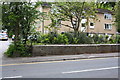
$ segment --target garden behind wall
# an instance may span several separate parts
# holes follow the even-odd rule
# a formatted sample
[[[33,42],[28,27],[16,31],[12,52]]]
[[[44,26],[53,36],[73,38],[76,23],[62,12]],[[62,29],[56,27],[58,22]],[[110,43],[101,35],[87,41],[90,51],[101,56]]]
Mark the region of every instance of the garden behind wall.
[[[32,56],[40,56],[55,55],[71,55],[82,54],[86,54],[101,53],[109,53],[120,52],[120,51],[119,47],[120,49],[120,44],[82,44],[80,45],[34,45],[33,48],[32,52]]]

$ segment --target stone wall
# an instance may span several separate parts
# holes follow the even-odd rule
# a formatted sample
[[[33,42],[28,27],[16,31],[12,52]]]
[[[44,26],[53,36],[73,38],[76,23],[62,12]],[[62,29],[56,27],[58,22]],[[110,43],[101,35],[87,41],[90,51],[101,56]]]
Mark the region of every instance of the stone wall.
[[[34,45],[33,48],[32,52],[32,56],[39,56],[54,55],[70,55],[79,54],[83,54],[88,53],[86,54],[99,53],[109,53],[116,52],[120,52],[120,48],[119,50],[120,46],[120,44],[86,44],[82,45]]]

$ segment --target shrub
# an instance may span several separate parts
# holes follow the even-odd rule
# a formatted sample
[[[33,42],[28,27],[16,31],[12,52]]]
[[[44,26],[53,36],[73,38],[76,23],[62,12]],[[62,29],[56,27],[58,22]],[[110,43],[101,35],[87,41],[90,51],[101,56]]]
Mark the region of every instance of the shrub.
[[[95,34],[95,36],[94,34],[92,38],[95,44],[97,44],[106,43],[107,41],[107,36],[105,39],[105,36],[100,35],[100,36],[97,34]]]
[[[23,44],[19,42],[18,43],[17,41],[16,46],[12,43],[12,45],[11,43],[8,49],[5,53],[5,55],[7,55],[9,57],[22,57],[31,56],[30,49],[30,47],[26,46]]]
[[[69,32],[67,32],[63,34],[68,38],[68,43],[70,44],[77,43],[76,39],[75,39],[73,34]]]
[[[79,33],[78,32],[77,36],[75,36],[78,40],[78,44],[88,44],[92,43],[92,39],[88,36],[87,35],[86,33],[81,33],[83,32]]]
[[[41,40],[41,43],[53,44],[54,42],[54,38],[56,35],[57,34],[53,34],[49,33],[50,34],[46,34],[40,35],[42,36],[38,39]]]
[[[39,39],[41,43],[50,44],[68,44],[68,40],[67,36],[66,36],[63,34],[50,33],[48,34],[41,35],[41,37],[39,37]]]
[[[78,32],[74,32],[70,33],[65,33],[65,34],[68,38],[69,45],[70,44],[85,44],[92,43],[92,41],[91,37],[87,36],[87,34],[86,33]]]
[[[116,35],[115,42],[116,43],[120,43],[120,35]]]
[[[15,48],[14,44],[10,44],[8,49],[6,53],[5,51],[5,55],[9,56],[7,57],[12,57],[12,56],[14,52]]]
[[[55,36],[53,40],[55,44],[68,44],[68,39],[66,35],[64,34],[60,34],[56,36],[56,38]]]
[[[120,43],[120,37],[118,34],[115,38],[113,35],[110,39],[108,35],[104,35],[106,36],[102,35],[94,34],[93,36],[89,36],[85,33],[79,32],[74,33],[76,32],[66,32],[61,34],[52,33],[41,35],[40,36],[38,39],[38,42],[44,44],[93,44],[91,43],[98,44],[112,43],[110,44],[115,43]]]

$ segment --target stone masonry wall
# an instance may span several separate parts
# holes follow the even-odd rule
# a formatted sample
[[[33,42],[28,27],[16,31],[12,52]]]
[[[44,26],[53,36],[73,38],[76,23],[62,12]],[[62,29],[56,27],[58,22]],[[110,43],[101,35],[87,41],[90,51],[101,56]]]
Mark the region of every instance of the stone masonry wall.
[[[32,56],[39,56],[54,55],[68,55],[81,54],[85,54],[100,53],[109,53],[116,52],[120,52],[120,48],[119,50],[120,46],[120,44],[85,44],[81,45],[34,45],[33,48],[32,52]]]

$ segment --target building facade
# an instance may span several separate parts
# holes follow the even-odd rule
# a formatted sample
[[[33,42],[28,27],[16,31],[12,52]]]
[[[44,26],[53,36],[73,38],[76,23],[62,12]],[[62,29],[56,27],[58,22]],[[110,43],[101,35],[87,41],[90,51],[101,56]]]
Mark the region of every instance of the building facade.
[[[97,9],[98,12],[96,14],[97,18],[96,16],[97,20],[95,20],[91,19],[86,27],[86,25],[83,25],[86,23],[86,19],[82,19],[79,29],[79,31],[91,34],[91,35],[93,34],[97,34],[95,33],[105,35],[111,35],[109,36],[116,34],[116,26],[114,25],[114,21],[115,19],[113,14],[114,13],[110,11],[105,9]],[[39,21],[37,24],[37,30],[43,33],[53,32],[55,31],[54,29],[50,30],[44,27],[48,26],[50,26],[48,25],[52,22],[50,21],[52,20],[48,19],[40,23]],[[55,26],[58,28],[57,31],[59,33],[63,32],[67,32],[74,31],[73,29],[62,25],[60,26]],[[50,12],[50,7],[46,7],[42,6],[43,7],[39,7],[39,10],[42,12],[44,12],[48,14],[49,10]],[[65,24],[71,26],[71,23],[68,21],[61,21],[62,24]]]

